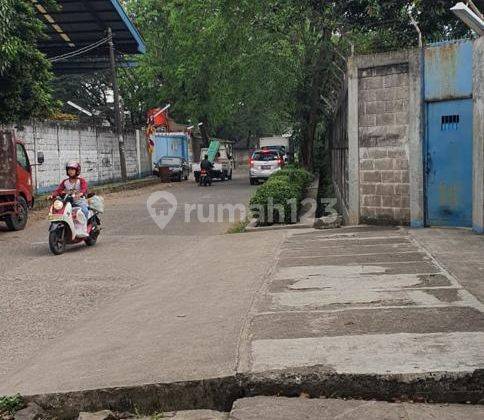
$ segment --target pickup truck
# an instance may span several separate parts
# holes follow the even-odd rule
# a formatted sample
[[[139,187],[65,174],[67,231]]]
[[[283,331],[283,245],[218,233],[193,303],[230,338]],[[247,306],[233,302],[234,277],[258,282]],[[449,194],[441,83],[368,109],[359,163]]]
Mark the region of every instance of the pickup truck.
[[[212,178],[219,179],[224,181],[227,179],[231,181],[234,167],[234,162],[233,158],[229,153],[229,149],[225,145],[221,145],[218,151],[218,155],[213,163]],[[192,164],[195,181],[199,183],[200,171],[200,162]],[[200,161],[202,160],[205,154],[208,154],[208,148],[202,148],[200,155]]]
[[[34,202],[32,182],[32,168],[23,143],[15,137],[14,131],[0,131],[0,220],[6,223],[8,229],[14,231],[23,229],[27,224],[29,208],[33,207]],[[43,155],[39,152],[38,159],[38,163],[43,164]]]

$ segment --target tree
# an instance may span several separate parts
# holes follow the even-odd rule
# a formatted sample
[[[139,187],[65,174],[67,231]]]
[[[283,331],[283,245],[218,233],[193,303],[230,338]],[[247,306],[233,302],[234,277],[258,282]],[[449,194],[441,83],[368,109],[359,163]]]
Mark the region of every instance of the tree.
[[[110,75],[106,70],[94,73],[61,75],[55,78],[55,85],[54,96],[63,103],[61,110],[67,114],[75,113],[79,121],[89,123],[95,122],[100,123],[107,121],[114,127],[114,113],[112,99],[112,95],[107,94],[112,92],[110,79]],[[94,115],[91,117],[81,112],[77,112],[66,103],[71,100]]]
[[[54,105],[51,82],[52,78],[51,67],[47,59],[36,47],[36,43],[43,35],[43,23],[37,18],[32,3],[27,0],[0,0],[0,17],[2,21],[0,32],[0,124],[7,124],[21,122],[33,117],[44,117],[51,113]]]
[[[425,41],[441,40],[451,38],[460,38],[469,35],[469,30],[450,10],[456,0],[348,0],[336,3],[339,24],[343,33],[357,41],[357,52],[379,52],[394,49],[399,49],[413,46],[417,46],[417,35],[414,28],[410,23],[409,12],[417,19]]]
[[[297,73],[289,39],[283,34],[273,34],[264,29],[263,23],[264,17],[269,10],[266,2],[225,0],[195,0],[188,2],[169,0],[162,2],[155,0],[127,1],[128,10],[133,14],[138,27],[142,29],[144,38],[148,46],[148,53],[138,60],[138,65],[131,80],[124,78],[125,91],[133,102],[130,108],[147,108],[161,105],[168,102],[173,104],[170,112],[180,121],[204,122],[212,134],[229,138],[249,140],[254,136],[286,129],[291,125],[288,121],[294,103],[291,99]]]

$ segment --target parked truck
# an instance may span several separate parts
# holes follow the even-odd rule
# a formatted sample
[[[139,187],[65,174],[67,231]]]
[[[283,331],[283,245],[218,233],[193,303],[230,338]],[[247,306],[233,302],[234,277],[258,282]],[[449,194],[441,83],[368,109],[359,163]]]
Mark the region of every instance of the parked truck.
[[[289,147],[289,137],[285,136],[273,136],[271,137],[261,137],[259,140],[259,146],[261,149],[273,147],[277,146],[282,147],[287,151],[288,151]]]
[[[271,137],[261,137],[259,140],[259,148],[263,150],[277,150],[282,153],[285,162],[288,160],[289,146],[289,136],[273,136]]]
[[[27,223],[29,210],[33,207],[34,202],[32,180],[32,165],[31,165],[23,143],[16,137],[13,131],[0,131],[0,220],[6,223],[9,230],[15,231],[23,229]],[[43,164],[43,155],[39,153],[38,158],[38,164]]]
[[[152,155],[152,164],[153,172],[156,176],[158,173],[158,167],[162,158],[171,157],[177,157],[188,161],[190,160],[189,151],[189,145],[190,137],[185,133],[179,132],[177,133],[156,133],[153,138],[154,147]]]

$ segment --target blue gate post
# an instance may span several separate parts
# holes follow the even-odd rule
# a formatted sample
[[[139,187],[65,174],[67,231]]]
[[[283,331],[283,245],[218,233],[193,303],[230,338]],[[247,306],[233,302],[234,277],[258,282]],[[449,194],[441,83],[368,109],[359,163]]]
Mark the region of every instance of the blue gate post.
[[[482,36],[474,42],[473,61],[473,88],[474,110],[474,145],[473,156],[474,174],[473,179],[474,185],[473,202],[473,228],[476,233],[484,234],[484,37]]]

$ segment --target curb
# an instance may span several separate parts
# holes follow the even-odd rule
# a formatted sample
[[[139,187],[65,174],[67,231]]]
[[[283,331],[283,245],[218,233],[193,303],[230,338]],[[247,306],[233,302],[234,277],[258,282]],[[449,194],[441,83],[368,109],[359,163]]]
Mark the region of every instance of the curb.
[[[313,228],[322,230],[327,229],[333,229],[340,228],[342,224],[342,220],[341,216],[328,216],[316,217],[316,209],[310,209],[300,217],[300,221],[293,224],[275,224],[268,226],[258,226],[258,219],[254,218],[253,217],[245,229],[245,232],[252,232],[276,230],[297,229],[309,229]],[[317,200],[319,183],[319,177],[317,175],[307,190],[306,198]],[[335,221],[331,219],[335,217]]]
[[[106,193],[111,193],[130,190],[138,189],[153,185],[154,185],[160,182],[158,177],[152,176],[138,180],[129,181],[125,183],[117,183],[100,185],[91,187],[89,191],[94,192],[97,194]],[[39,210],[48,207],[50,202],[49,197],[50,194],[43,194],[35,197],[35,201],[34,205],[33,210]]]
[[[245,228],[245,232],[259,232],[263,231],[284,230],[302,229],[309,228],[313,228],[315,222],[309,222],[290,224],[276,224],[269,226],[257,226],[257,219],[252,219],[248,226]]]
[[[276,395],[290,397],[297,397],[304,393],[312,398],[324,397],[339,398],[349,398],[390,401],[405,401],[449,403],[463,403],[484,404],[484,370],[476,370],[472,372],[441,372],[422,374],[365,375],[328,372],[327,368],[315,366],[313,367],[256,373],[243,373],[225,377],[170,383],[163,383],[137,386],[29,396],[25,397],[26,402],[34,402],[55,417],[61,419],[75,419],[80,411],[94,412],[106,409],[120,412],[127,411],[148,414],[164,411],[207,409],[222,411],[230,411],[235,400],[247,397]]]

